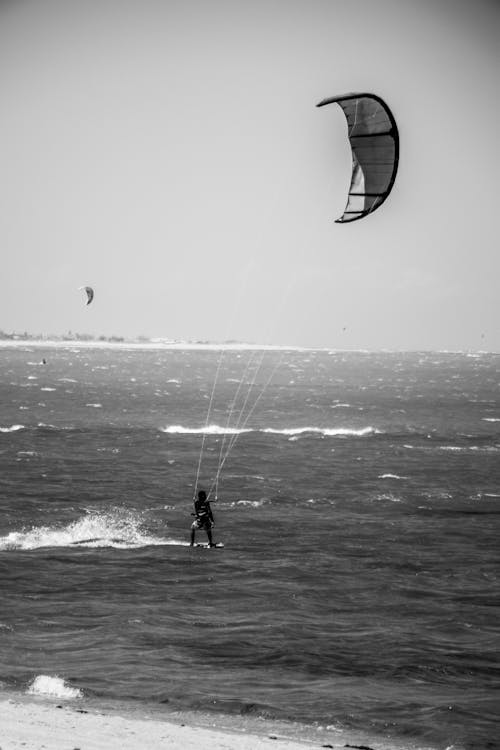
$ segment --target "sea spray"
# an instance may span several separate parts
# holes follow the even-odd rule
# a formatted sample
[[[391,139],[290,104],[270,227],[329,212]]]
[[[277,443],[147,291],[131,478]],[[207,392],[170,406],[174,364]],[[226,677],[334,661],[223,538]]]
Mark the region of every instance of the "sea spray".
[[[83,692],[79,689],[68,686],[63,679],[57,676],[41,675],[37,675],[31,683],[26,691],[28,695],[47,696],[54,697],[60,699],[70,699],[83,697]]]
[[[96,512],[90,511],[82,517],[65,526],[39,526],[26,530],[10,532],[6,537],[0,537],[0,549],[20,549],[27,550],[45,547],[64,547],[73,546],[129,548],[168,544],[173,540],[162,539],[151,535],[143,528],[143,515],[139,512],[116,508],[103,512]]]

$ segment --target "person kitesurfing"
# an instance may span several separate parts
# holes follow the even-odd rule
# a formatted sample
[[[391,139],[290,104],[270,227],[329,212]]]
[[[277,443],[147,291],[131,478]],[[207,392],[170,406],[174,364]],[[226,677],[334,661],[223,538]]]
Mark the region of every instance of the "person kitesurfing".
[[[217,545],[213,542],[212,535],[212,528],[214,525],[214,519],[209,500],[208,500],[206,492],[204,490],[200,490],[197,497],[194,501],[194,506],[195,512],[190,515],[196,516],[191,526],[191,537],[190,546],[194,546],[196,530],[200,529],[204,529],[207,534],[209,547],[214,547]]]

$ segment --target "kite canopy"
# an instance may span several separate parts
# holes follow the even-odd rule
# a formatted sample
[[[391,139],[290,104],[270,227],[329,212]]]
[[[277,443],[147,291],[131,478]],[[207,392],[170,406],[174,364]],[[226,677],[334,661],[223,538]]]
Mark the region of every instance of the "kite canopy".
[[[87,295],[87,303],[85,304],[89,305],[92,301],[94,297],[94,292],[92,288],[88,286],[81,286],[83,287],[79,287],[79,289],[84,289]]]
[[[347,120],[349,139],[352,151],[352,172],[351,183],[346,207],[343,214],[335,223],[352,222],[365,216],[380,207],[390,193],[394,183],[398,166],[399,152],[399,136],[396,122],[387,104],[377,95],[366,93],[352,93],[325,99],[316,106],[320,107],[336,102],[343,110]]]

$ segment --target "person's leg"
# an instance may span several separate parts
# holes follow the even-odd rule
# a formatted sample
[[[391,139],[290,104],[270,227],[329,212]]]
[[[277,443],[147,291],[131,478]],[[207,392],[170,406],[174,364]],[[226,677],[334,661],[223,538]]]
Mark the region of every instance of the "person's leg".
[[[210,526],[207,526],[206,531],[208,539],[209,546],[215,546],[212,539],[212,531]]]

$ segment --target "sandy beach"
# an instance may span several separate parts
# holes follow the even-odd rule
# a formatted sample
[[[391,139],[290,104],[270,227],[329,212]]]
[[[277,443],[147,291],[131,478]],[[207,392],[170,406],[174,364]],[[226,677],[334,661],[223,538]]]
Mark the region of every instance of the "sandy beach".
[[[98,710],[94,708],[51,700],[17,696],[0,700],[0,750],[105,750],[154,750],[164,748],[171,750],[198,750],[205,747],[214,750],[305,750],[319,748],[362,748],[366,750],[394,750],[395,744],[379,739],[369,743],[358,733],[329,728],[310,728],[310,735],[317,734],[317,739],[308,739],[292,736],[301,731],[293,725],[285,725],[265,720],[247,720],[241,717],[214,718],[205,716],[203,724],[196,725],[192,718],[188,724],[184,715],[176,714],[170,719],[130,709],[123,703],[119,709]]]

